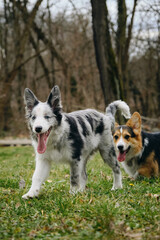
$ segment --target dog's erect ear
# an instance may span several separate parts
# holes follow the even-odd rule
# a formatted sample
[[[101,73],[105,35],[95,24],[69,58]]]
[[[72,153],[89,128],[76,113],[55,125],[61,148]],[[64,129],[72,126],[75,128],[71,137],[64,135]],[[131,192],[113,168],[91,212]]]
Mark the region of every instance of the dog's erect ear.
[[[141,117],[139,113],[138,112],[134,112],[130,119],[127,121],[126,125],[130,127],[134,130],[142,131],[141,130]]]
[[[29,111],[32,111],[33,107],[37,105],[39,101],[38,100],[31,90],[28,88],[26,88],[24,92],[24,99],[26,106]]]
[[[57,85],[53,87],[49,96],[47,102],[53,110],[54,114],[55,113],[59,112],[62,108],[61,101],[61,96],[60,91],[58,86]]]

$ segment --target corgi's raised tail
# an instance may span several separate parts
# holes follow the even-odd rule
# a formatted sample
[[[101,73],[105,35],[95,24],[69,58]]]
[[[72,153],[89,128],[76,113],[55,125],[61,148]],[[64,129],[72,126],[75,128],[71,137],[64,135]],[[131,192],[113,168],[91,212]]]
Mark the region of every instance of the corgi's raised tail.
[[[115,101],[108,105],[108,107],[106,109],[106,115],[110,117],[112,120],[112,121],[114,120],[115,122],[115,115],[118,110],[120,111],[123,116],[127,119],[129,119],[131,117],[130,110],[129,106],[123,101],[119,100]]]

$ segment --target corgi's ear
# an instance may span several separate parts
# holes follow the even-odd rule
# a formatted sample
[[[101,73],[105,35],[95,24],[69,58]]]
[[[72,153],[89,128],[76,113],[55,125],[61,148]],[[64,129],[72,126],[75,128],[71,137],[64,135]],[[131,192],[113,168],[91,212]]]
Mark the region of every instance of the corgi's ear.
[[[130,119],[128,120],[126,124],[127,126],[133,128],[131,129],[136,130],[140,131],[141,129],[141,117],[139,113],[138,112],[134,112]]]
[[[116,129],[119,125],[116,121],[114,126]]]

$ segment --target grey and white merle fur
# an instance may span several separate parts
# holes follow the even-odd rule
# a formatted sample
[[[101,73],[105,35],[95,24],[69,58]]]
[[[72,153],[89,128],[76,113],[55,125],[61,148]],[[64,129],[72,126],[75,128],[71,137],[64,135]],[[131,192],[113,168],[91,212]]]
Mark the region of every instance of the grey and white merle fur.
[[[83,191],[85,188],[87,177],[86,170],[86,166],[88,158],[95,150],[99,150],[104,162],[110,166],[113,172],[114,180],[112,189],[122,188],[122,184],[120,168],[116,158],[111,131],[111,128],[114,127],[114,115],[117,110],[121,110],[122,114],[127,118],[131,117],[128,105],[124,102],[119,100],[112,103],[106,109],[106,114],[103,114],[95,110],[90,109],[66,113],[62,113],[61,97],[59,87],[54,86],[46,102],[40,102],[28,87],[25,91],[24,97],[26,106],[26,116],[31,134],[32,142],[36,155],[36,167],[32,179],[32,184],[30,189],[23,197],[24,199],[38,197],[42,183],[45,181],[49,174],[52,162],[63,163],[68,163],[70,166],[70,171],[71,175],[70,180],[70,192],[75,193],[79,191]]]

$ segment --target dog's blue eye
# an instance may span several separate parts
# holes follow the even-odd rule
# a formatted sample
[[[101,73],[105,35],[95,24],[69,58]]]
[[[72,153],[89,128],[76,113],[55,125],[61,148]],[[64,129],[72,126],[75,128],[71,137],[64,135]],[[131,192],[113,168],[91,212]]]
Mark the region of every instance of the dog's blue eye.
[[[45,119],[49,119],[51,117],[48,116],[44,116]]]
[[[35,120],[37,118],[34,116],[32,116],[32,120]]]

